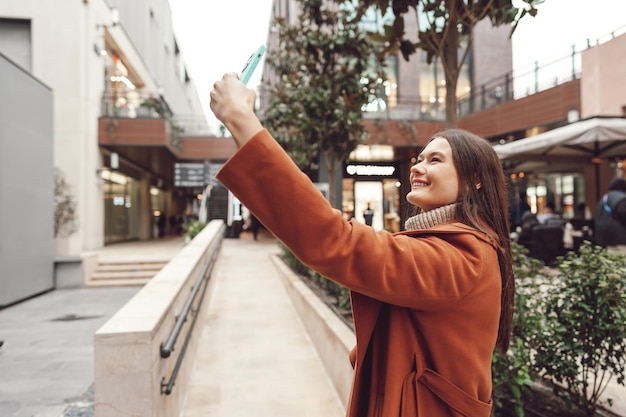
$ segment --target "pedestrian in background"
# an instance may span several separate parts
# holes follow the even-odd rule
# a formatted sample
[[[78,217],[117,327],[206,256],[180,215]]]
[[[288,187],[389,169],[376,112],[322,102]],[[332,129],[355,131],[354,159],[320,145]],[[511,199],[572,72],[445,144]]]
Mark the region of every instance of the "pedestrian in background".
[[[542,224],[557,224],[564,225],[564,222],[560,215],[556,211],[556,207],[554,202],[550,201],[546,203],[546,204],[541,213],[536,216],[539,223]]]
[[[594,242],[598,245],[606,247],[618,247],[626,244],[626,180],[622,177],[613,179],[609,185],[608,191],[598,202],[596,206],[594,217],[595,230],[594,231]]]
[[[260,226],[261,226],[259,221],[254,214],[250,213],[250,226],[253,234],[253,238],[254,240],[258,240],[258,235]]]
[[[367,203],[367,206],[363,213],[364,220],[366,225],[371,226],[372,226],[373,222],[374,212],[372,208],[371,207],[370,203]]]
[[[491,360],[495,346],[506,352],[510,337],[514,291],[505,178],[499,159],[487,140],[462,130],[447,130],[433,136],[410,170],[410,190],[406,200],[416,207],[416,214],[406,221],[406,231],[398,233],[379,231],[355,221],[346,221],[340,211],[334,209],[264,128],[254,113],[256,93],[240,82],[235,74],[228,74],[215,84],[211,96],[211,109],[232,135],[239,149],[219,171],[217,178],[254,212],[261,222],[305,264],[334,281],[350,289],[357,344],[349,356],[355,370],[347,417],[387,416],[462,416],[489,417],[491,409]]]
[[[524,190],[519,193],[518,197],[518,201],[516,201],[511,212],[511,229],[515,230],[522,225],[525,213],[530,212],[531,208],[527,201],[528,199],[526,191]]]

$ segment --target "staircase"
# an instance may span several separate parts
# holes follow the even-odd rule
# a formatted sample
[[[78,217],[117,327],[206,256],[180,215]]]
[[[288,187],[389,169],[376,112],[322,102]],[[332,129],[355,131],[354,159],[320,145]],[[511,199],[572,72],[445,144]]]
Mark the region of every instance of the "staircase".
[[[97,262],[88,273],[86,287],[123,286],[143,286],[161,270],[185,245],[185,238],[181,236],[167,238],[111,244],[97,251]]]
[[[91,274],[90,278],[87,283],[87,287],[120,286],[143,286],[163,268],[167,264],[168,260],[107,260],[103,260],[98,262],[95,272]]]

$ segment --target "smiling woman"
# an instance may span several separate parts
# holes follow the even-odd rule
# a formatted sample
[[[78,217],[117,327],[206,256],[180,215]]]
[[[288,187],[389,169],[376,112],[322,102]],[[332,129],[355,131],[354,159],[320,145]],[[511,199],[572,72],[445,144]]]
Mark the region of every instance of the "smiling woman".
[[[495,346],[506,352],[510,336],[514,288],[504,175],[500,161],[489,142],[464,130],[447,130],[434,135],[411,170],[412,189],[406,198],[418,208],[418,213],[407,221],[405,231],[394,233],[374,228],[355,220],[346,220],[340,211],[334,209],[314,185],[263,127],[254,112],[256,93],[241,83],[235,74],[228,74],[216,83],[211,95],[211,108],[232,134],[239,149],[216,176],[296,257],[315,271],[350,290],[357,343],[350,356],[355,373],[347,415],[351,417],[380,415],[443,416],[490,416],[492,401],[491,359]]]

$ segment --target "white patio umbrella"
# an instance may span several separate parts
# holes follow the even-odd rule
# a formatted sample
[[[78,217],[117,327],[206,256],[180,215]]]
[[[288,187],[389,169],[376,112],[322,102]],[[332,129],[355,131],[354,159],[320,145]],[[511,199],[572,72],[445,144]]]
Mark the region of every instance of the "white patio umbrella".
[[[560,172],[577,170],[583,165],[595,163],[595,174],[596,198],[600,198],[601,191],[599,187],[599,163],[593,159],[610,159],[620,157],[626,157],[626,118],[614,117],[595,117],[580,121],[527,138],[500,145],[493,146],[507,170],[545,172]]]
[[[595,117],[577,122],[539,134],[535,136],[500,145],[495,145],[494,148],[502,160],[513,159],[517,161],[550,161],[556,163],[590,162],[592,158],[603,158],[608,159],[618,157],[626,157],[626,118],[616,118]]]

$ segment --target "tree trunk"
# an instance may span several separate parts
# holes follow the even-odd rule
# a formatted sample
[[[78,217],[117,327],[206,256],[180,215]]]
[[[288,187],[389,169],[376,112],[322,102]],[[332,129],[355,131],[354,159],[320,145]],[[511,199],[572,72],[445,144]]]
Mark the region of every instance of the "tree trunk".
[[[337,164],[337,160],[331,150],[326,150],[328,151],[323,151],[327,169],[329,188],[329,201],[332,207],[337,208],[337,202],[335,184],[335,176]]]
[[[453,128],[457,127],[457,98],[456,93],[458,77],[458,71],[455,67],[453,71],[450,70],[446,71],[446,128]],[[456,74],[451,74],[452,71]]]
[[[457,28],[458,22],[458,17],[452,2],[448,1],[448,9],[450,13],[447,25],[447,30],[443,39],[440,52],[445,75],[446,87],[446,127],[454,129],[457,125],[457,98],[456,94],[459,71],[458,61],[459,35]]]

